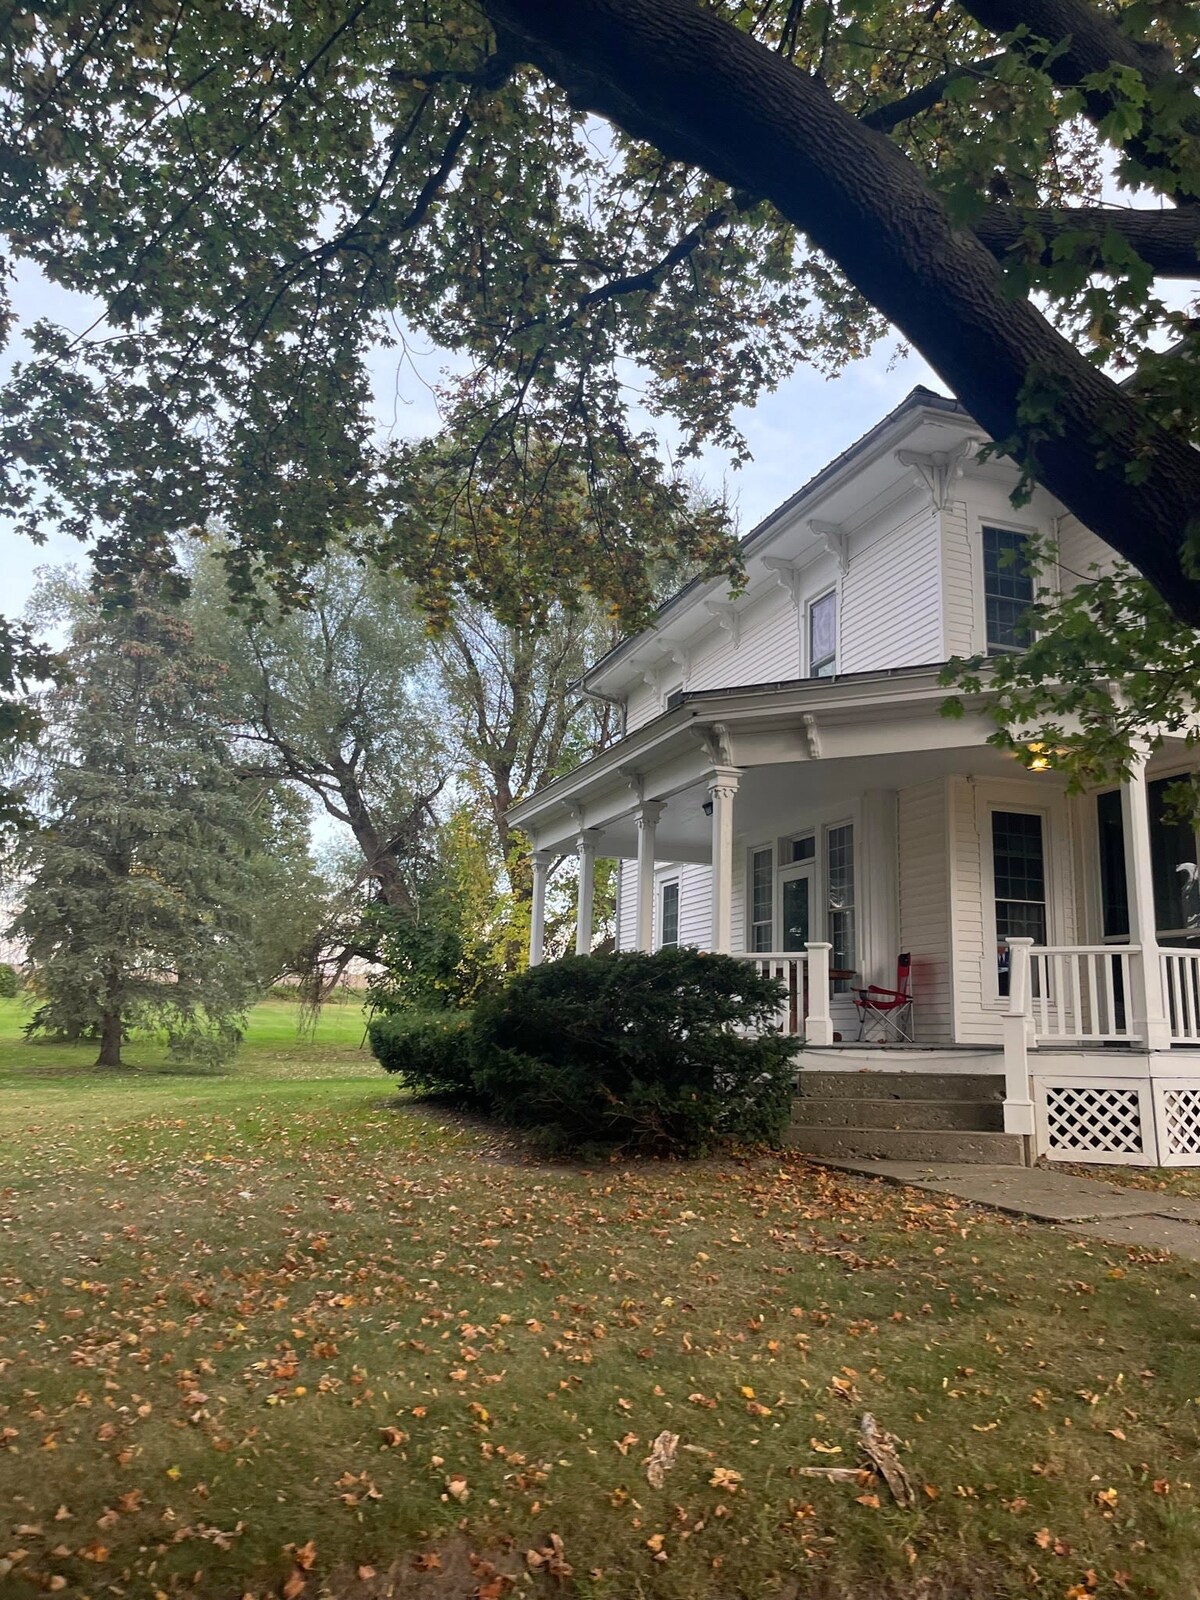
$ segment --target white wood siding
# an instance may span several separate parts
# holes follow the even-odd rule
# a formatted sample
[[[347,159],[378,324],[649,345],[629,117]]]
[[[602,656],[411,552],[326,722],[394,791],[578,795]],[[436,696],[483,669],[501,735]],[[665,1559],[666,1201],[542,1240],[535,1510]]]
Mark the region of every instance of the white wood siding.
[[[641,682],[628,693],[626,703],[626,733],[632,732],[661,713],[663,706],[662,693],[644,682]]]
[[[621,950],[633,950],[636,944],[637,862],[631,859],[622,859],[618,865],[617,948]]]
[[[1097,565],[1102,571],[1111,569],[1118,559],[1113,549],[1080,523],[1074,516],[1066,515],[1059,519],[1057,542],[1060,567],[1060,583],[1064,591],[1072,589],[1082,580],[1088,578],[1092,567]]]
[[[957,500],[948,503],[941,515],[942,589],[946,657],[970,655],[975,648],[975,606],[974,597],[975,567],[965,502]]]
[[[944,658],[938,520],[926,496],[911,496],[889,511],[888,515],[854,534],[847,573],[842,581],[838,671],[855,672],[937,662]]]
[[[1080,927],[1076,904],[1074,851],[1068,809],[1062,789],[1045,779],[980,780],[960,776],[949,780],[950,803],[951,913],[955,933],[953,954],[957,1043],[991,1045],[1001,1043],[1003,1002],[998,994],[995,909],[991,880],[992,814],[994,809],[1034,810],[1042,814],[1049,940],[1052,944],[1074,943]]]
[[[917,1031],[922,1043],[950,1043],[953,1039],[952,953],[948,837],[948,800],[946,780],[940,779],[898,791],[898,815],[900,946],[912,955],[914,1004]]]
[[[789,596],[778,584],[772,584],[762,596],[738,610],[738,642],[735,649],[728,631],[710,626],[696,640],[686,683],[688,689],[718,688],[790,679],[799,676],[799,629],[796,609]]]

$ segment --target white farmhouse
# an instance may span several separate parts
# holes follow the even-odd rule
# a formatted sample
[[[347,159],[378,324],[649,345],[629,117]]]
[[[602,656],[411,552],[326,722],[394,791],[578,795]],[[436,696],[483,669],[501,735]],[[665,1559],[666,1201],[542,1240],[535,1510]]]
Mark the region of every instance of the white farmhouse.
[[[580,853],[579,953],[591,948],[593,858],[619,857],[619,946],[650,950],[673,942],[742,955],[785,977],[790,997],[780,1022],[802,1033],[795,1141],[813,1151],[1006,1161],[1052,1158],[1144,1164],[1200,1162],[1200,951],[1190,895],[1198,852],[1194,832],[1171,820],[1163,795],[1190,760],[1183,744],[1168,742],[1122,786],[1072,797],[1053,770],[1033,771],[989,744],[986,717],[946,718],[938,667],[952,656],[1014,649],[1033,582],[1010,554],[1032,533],[1057,543],[1063,585],[1113,553],[1042,490],[1015,511],[1013,464],[978,455],[985,436],[959,404],[920,387],[745,538],[746,590],[732,600],[720,581],[693,581],[664,604],[651,624],[588,670],[581,687],[624,705],[624,737],[516,807],[511,815],[535,846],[534,962],[541,959],[546,871],[564,851]],[[912,992],[912,1008],[864,1018],[856,999],[867,985]]]

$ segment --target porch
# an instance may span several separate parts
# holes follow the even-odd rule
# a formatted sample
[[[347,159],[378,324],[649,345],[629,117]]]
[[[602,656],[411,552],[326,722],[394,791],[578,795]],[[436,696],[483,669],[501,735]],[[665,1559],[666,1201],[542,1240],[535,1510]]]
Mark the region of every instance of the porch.
[[[992,726],[984,717],[946,719],[935,669],[695,693],[512,813],[536,843],[530,962],[544,958],[545,890],[552,865],[570,853],[579,859],[575,952],[592,949],[594,864],[598,854],[619,858],[619,945],[648,951],[675,942],[735,955],[783,982],[778,1028],[804,1036],[797,1058],[801,1096],[811,1074],[995,1075],[1002,1086],[1002,1132],[1024,1158],[1200,1164],[1200,951],[1186,943],[1200,932],[1200,910],[1188,901],[1197,877],[1195,838],[1164,821],[1162,784],[1187,762],[1186,751],[1167,747],[1116,790],[1072,797],[1051,770],[1032,772],[986,742]],[[893,986],[901,950],[912,956],[912,1043],[860,1043],[855,992],[866,984]]]

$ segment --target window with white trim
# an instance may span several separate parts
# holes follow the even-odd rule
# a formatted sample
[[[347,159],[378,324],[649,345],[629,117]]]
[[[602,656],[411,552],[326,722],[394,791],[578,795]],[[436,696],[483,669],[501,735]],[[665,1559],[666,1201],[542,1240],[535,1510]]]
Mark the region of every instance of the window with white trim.
[[[665,948],[679,946],[679,936],[680,884],[678,880],[671,880],[661,884],[660,895],[660,948]]]
[[[808,611],[808,675],[812,677],[834,676],[836,668],[837,624],[837,600],[836,591],[831,591],[811,602]]]
[[[1038,813],[994,810],[992,814],[993,875],[998,956],[998,985],[1001,996],[1009,993],[1009,953],[1004,941],[1010,937],[1029,937],[1039,946],[1047,943],[1046,865],[1042,814]]]
[[[774,852],[770,846],[751,851],[749,856],[747,905],[748,913],[748,931],[747,948],[752,952],[768,952],[772,950],[774,938]]]
[[[1024,619],[1035,598],[1033,570],[1028,558],[1029,534],[1014,530],[984,525],[981,530],[983,548],[984,598],[987,652],[991,655],[1013,652],[1026,648],[1032,640],[1032,633]]]

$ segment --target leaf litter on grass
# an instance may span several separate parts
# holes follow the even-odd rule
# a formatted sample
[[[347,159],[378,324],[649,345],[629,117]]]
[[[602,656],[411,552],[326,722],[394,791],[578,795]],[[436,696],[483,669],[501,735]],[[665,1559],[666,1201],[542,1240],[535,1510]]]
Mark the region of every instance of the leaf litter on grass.
[[[5,1201],[0,1294],[0,1485],[12,1530],[2,1556],[12,1597],[153,1585],[169,1596],[282,1592],[384,1593],[382,1582],[435,1582],[416,1562],[454,1550],[465,1594],[584,1583],[595,1596],[758,1595],[802,1572],[809,1592],[925,1594],[1061,1594],[1094,1576],[1093,1594],[1184,1595],[1177,1578],[1195,1556],[1195,1402],[1176,1343],[1194,1335],[1186,1283],[1177,1269],[1075,1244],[941,1201],[845,1180],[789,1157],[584,1170],[477,1161],[478,1133],[422,1111],[383,1111],[356,1093],[315,1105],[305,1098],[136,1119],[122,1129],[30,1134]],[[917,1506],[900,1507],[856,1466],[863,1401],[923,1480]],[[805,1463],[823,1452],[860,1490],[804,1481]],[[1048,1555],[1033,1539],[1040,1527],[1054,1530]]]

